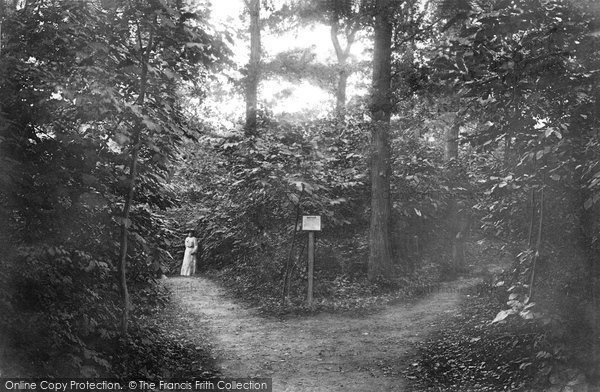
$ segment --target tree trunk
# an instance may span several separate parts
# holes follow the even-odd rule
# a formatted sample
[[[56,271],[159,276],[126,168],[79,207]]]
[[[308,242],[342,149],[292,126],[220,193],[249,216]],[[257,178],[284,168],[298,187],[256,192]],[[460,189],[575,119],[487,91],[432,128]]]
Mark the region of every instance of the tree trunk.
[[[260,66],[261,52],[260,33],[260,0],[249,0],[248,4],[250,19],[250,37],[251,41],[250,56],[248,67],[248,72],[246,82],[246,114],[245,135],[250,136],[255,135],[257,130],[257,100]]]
[[[392,272],[392,257],[390,235],[391,202],[390,193],[390,154],[389,139],[390,117],[392,105],[390,100],[391,92],[391,56],[392,24],[388,10],[388,1],[380,1],[378,10],[375,19],[374,57],[373,64],[372,125],[371,178],[372,186],[371,214],[369,238],[370,253],[368,263],[368,279],[372,280],[384,276],[389,277]]]
[[[468,217],[460,210],[459,202],[456,196],[449,201],[448,208],[448,227],[451,246],[451,252],[452,266],[455,273],[463,272],[465,265],[465,260],[464,243],[466,238],[469,225]],[[452,160],[457,160],[459,155],[458,145],[460,128],[460,122],[457,114],[453,124],[447,129],[446,133],[445,154],[447,162],[450,163],[448,169],[450,178],[457,180],[457,173],[454,166],[451,163]]]
[[[333,15],[331,19],[331,40],[335,51],[338,64],[338,79],[336,91],[336,116],[341,119],[344,119],[346,111],[346,93],[347,83],[350,72],[347,66],[347,60],[349,57],[351,48],[354,42],[358,27],[358,23],[353,23],[349,30],[346,30],[346,46],[343,50],[338,38],[339,24],[338,16]]]
[[[130,301],[127,283],[127,265],[128,239],[130,223],[130,213],[134,195],[135,187],[135,183],[137,175],[138,153],[139,147],[136,143],[133,147],[132,158],[130,166],[130,177],[128,193],[125,200],[122,215],[120,249],[118,269],[118,277],[121,294],[122,304],[121,327],[121,335],[126,336],[128,332],[128,326],[130,306]]]
[[[446,133],[446,137],[445,144],[446,145],[445,152],[446,157],[447,161],[458,158],[458,142],[459,138],[460,122],[456,119],[453,125],[447,129]]]
[[[4,1],[0,0],[0,57],[2,56],[3,38],[3,24],[6,13]]]
[[[540,257],[542,251],[543,241],[544,210],[544,188],[540,190],[539,214],[538,231],[537,233],[536,246],[531,268],[529,290],[529,302],[533,301],[534,292],[534,288],[536,268],[537,262]]]
[[[4,22],[6,17],[14,13],[17,9],[18,1],[14,0],[11,5],[11,1],[0,0],[0,56],[2,55],[3,47],[4,39],[3,41]]]
[[[341,119],[345,119],[346,109],[346,94],[347,82],[349,75],[348,71],[345,69],[346,65],[345,62],[340,65],[341,68],[338,75],[338,83],[336,91],[336,116]]]
[[[131,156],[129,185],[127,194],[125,200],[121,217],[121,234],[118,269],[118,278],[121,294],[122,304],[121,327],[121,334],[125,337],[128,333],[128,326],[130,307],[130,301],[127,282],[127,262],[128,246],[129,228],[131,224],[130,218],[130,214],[135,192],[135,185],[137,177],[137,170],[140,145],[141,129],[136,128],[133,140]],[[148,53],[152,44],[152,36],[146,48],[146,54],[142,54],[142,62],[140,76],[140,93],[136,101],[142,108],[145,112],[144,107],[147,84],[148,72],[147,58],[145,57]],[[138,34],[139,45],[142,47],[142,39],[140,34]]]
[[[505,136],[504,147],[504,165],[505,169],[510,170],[510,166],[511,148],[511,142],[510,138],[509,133]]]
[[[536,213],[536,206],[535,193],[534,189],[530,189],[530,211],[528,233],[528,248],[531,249],[533,242],[534,227],[535,223]]]

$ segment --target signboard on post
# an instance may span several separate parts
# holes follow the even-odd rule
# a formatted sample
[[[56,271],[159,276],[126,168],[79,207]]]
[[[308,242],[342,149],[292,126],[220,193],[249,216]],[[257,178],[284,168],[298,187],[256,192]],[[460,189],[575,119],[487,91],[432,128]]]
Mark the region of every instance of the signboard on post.
[[[302,231],[321,231],[321,216],[310,215],[306,215],[302,217]]]
[[[313,296],[313,278],[314,262],[315,246],[314,231],[321,231],[321,217],[314,215],[307,215],[302,217],[302,231],[308,231],[308,264],[307,273],[308,277],[307,298],[307,302],[309,306],[312,306]]]

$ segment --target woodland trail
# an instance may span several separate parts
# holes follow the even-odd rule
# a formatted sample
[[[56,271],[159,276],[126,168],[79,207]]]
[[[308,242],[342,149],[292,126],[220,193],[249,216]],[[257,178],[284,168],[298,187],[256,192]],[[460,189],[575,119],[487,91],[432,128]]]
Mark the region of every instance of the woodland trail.
[[[456,280],[415,303],[391,305],[379,312],[368,316],[324,313],[315,315],[289,317],[284,319],[266,318],[228,298],[225,290],[209,279],[199,276],[169,278],[165,283],[173,290],[177,307],[193,320],[194,324],[182,333],[194,342],[207,339],[212,341],[214,353],[225,377],[273,377],[273,392],[295,391],[406,391],[406,380],[402,373],[407,367],[415,348],[415,343],[426,338],[428,334],[443,327],[443,322],[457,310],[462,295],[461,289],[474,283],[475,279]]]

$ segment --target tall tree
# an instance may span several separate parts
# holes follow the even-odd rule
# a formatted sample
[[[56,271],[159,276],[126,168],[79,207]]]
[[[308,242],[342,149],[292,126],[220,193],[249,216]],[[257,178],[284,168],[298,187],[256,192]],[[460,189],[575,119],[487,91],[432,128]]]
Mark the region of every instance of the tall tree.
[[[371,167],[371,185],[372,189],[371,212],[369,239],[370,250],[368,264],[368,278],[372,280],[383,276],[389,276],[392,271],[392,255],[390,237],[391,202],[390,193],[390,149],[389,140],[390,118],[392,109],[391,94],[391,52],[393,25],[393,18],[391,12],[392,0],[377,0],[375,5],[374,30],[373,77],[373,84],[371,108],[372,124]]]
[[[256,133],[257,121],[258,86],[260,79],[261,42],[260,11],[260,0],[248,0],[246,3],[250,18],[250,57],[247,69],[246,84],[246,118],[245,131],[246,135],[253,135]]]

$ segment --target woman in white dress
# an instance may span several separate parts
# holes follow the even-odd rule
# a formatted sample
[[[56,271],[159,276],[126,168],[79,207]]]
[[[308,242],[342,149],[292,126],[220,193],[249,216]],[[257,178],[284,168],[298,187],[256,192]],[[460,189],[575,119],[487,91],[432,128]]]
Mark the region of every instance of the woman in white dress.
[[[195,274],[196,270],[196,254],[198,247],[197,240],[194,236],[193,231],[190,231],[187,238],[185,240],[185,251],[182,264],[180,275],[185,276],[190,276]]]

